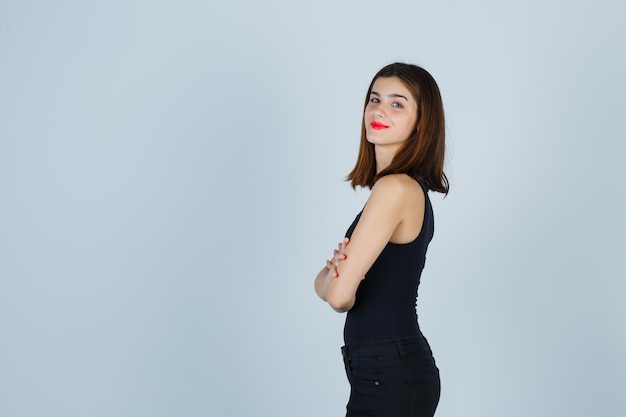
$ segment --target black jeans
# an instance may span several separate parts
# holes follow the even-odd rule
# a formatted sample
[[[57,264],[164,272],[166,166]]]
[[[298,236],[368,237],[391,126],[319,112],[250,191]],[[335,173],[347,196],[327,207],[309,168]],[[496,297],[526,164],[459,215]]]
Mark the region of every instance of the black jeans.
[[[351,388],[346,417],[433,417],[439,401],[440,391],[439,372],[427,340],[422,336],[415,338],[409,338],[364,344],[350,345],[341,348],[347,375]]]

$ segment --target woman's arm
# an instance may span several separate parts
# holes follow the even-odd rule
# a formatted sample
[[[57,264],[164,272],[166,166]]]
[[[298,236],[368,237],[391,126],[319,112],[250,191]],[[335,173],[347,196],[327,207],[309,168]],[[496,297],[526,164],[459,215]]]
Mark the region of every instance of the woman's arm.
[[[327,301],[326,296],[326,289],[328,285],[328,282],[330,278],[329,272],[330,272],[329,268],[326,265],[318,274],[315,279],[314,286],[317,294],[323,301]]]
[[[314,284],[317,295],[324,301],[326,301],[326,289],[330,280],[334,277],[338,276],[336,268],[340,261],[345,259],[344,250],[350,239],[346,237],[343,241],[338,244],[338,248],[334,250],[332,260],[326,260],[326,266],[318,273]]]
[[[395,230],[402,221],[408,205],[407,195],[411,192],[412,179],[405,175],[388,175],[379,179],[373,187],[371,193],[348,245],[344,249],[345,258],[336,266],[338,277],[329,280],[328,271],[324,280],[322,270],[318,276],[320,280],[320,290],[325,289],[325,298],[332,308],[340,312],[347,311],[352,308],[355,302],[355,295],[360,282],[390,240]]]

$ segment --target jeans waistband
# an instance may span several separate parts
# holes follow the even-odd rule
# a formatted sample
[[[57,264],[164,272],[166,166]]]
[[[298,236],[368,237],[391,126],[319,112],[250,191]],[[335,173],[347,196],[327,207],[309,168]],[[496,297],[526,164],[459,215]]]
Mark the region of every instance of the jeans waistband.
[[[417,337],[404,338],[364,343],[351,344],[341,347],[343,357],[366,356],[378,356],[405,357],[408,353],[430,351],[430,347],[427,339],[422,335]]]

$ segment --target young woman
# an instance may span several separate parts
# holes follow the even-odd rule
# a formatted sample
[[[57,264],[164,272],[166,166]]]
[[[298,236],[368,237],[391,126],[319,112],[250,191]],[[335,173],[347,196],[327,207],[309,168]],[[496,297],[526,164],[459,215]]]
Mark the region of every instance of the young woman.
[[[439,372],[428,343],[420,331],[415,308],[418,287],[427,249],[434,230],[432,207],[427,192],[431,190],[448,194],[448,181],[443,171],[445,147],[444,114],[440,93],[436,82],[427,71],[415,65],[396,63],[382,68],[372,80],[366,96],[359,153],[356,165],[347,178],[353,187],[369,187],[371,193],[364,208],[349,228],[344,239],[315,279],[315,289],[320,298],[338,312],[347,312],[342,351],[351,391],[346,417],[369,416],[394,417],[433,416],[439,400],[440,390]]]

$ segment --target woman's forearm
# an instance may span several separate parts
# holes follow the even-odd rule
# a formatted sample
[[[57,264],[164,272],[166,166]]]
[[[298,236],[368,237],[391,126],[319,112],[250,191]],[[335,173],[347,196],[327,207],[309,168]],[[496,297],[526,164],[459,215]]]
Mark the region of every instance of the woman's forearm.
[[[328,283],[330,279],[329,273],[329,269],[325,266],[318,274],[315,280],[314,284],[315,290],[317,294],[323,301],[327,301],[326,298],[326,290],[328,286]]]
[[[328,302],[327,297],[327,290],[330,282],[333,278],[328,268],[324,267],[318,274],[315,280],[314,284],[317,295],[324,301]],[[351,297],[353,298],[348,302],[340,305],[333,302],[329,302],[330,306],[336,311],[340,313],[346,312],[352,308],[355,302],[355,297]]]

